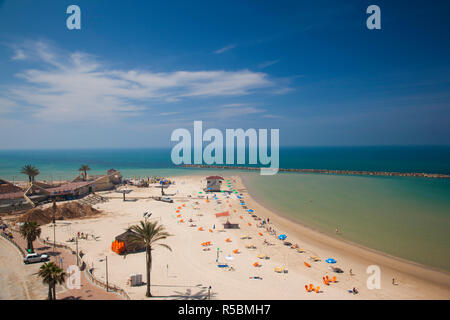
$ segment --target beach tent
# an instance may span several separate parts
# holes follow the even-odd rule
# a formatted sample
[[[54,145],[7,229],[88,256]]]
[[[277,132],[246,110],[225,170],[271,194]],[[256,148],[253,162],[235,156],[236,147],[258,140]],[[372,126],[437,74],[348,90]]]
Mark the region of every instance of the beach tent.
[[[125,252],[129,253],[132,252],[137,252],[141,251],[145,249],[145,247],[136,245],[136,244],[130,242],[128,238],[129,236],[134,234],[134,232],[129,229],[123,233],[115,237],[115,241],[124,243]]]
[[[329,258],[325,260],[326,262],[332,264],[336,263],[336,260],[331,258]]]
[[[283,240],[284,240],[288,237],[284,234],[282,234],[278,236],[278,239]]]

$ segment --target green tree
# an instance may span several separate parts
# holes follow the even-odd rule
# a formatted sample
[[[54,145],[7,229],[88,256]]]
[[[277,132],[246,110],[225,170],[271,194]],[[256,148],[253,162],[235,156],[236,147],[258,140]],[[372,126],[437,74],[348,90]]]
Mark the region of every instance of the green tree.
[[[33,243],[40,235],[41,233],[41,229],[36,222],[32,221],[34,222],[25,222],[20,228],[20,232],[23,238],[27,240],[27,250],[30,252],[34,252]]]
[[[48,295],[48,300],[56,300],[56,284],[61,284],[65,282],[66,273],[53,262],[49,262],[43,264],[40,268],[38,274],[42,279],[43,283],[47,284],[49,286]]]
[[[91,170],[92,169],[88,166],[90,165],[81,165],[81,167],[77,170],[83,172],[83,180],[86,180],[87,178],[87,171]]]
[[[150,275],[152,263],[152,254],[153,246],[159,245],[164,247],[171,251],[173,250],[167,245],[158,242],[165,239],[171,235],[165,231],[165,227],[157,222],[141,221],[139,225],[134,225],[129,228],[134,233],[127,236],[127,240],[132,244],[134,244],[140,247],[144,247],[146,252],[146,263],[147,283],[147,287],[146,296],[151,298],[150,284],[151,286]]]
[[[21,168],[21,173],[27,175],[30,183],[34,181],[34,177],[40,174],[40,171],[35,167],[29,164],[26,165]]]

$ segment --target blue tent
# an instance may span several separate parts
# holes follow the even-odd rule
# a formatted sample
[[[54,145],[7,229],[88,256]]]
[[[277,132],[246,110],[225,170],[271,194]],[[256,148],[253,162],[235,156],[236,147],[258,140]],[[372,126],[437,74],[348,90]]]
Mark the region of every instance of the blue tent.
[[[288,237],[284,234],[282,234],[278,236],[278,239],[283,240],[284,240]]]
[[[336,260],[331,258],[329,258],[325,260],[327,263],[331,263],[332,264],[336,263]]]

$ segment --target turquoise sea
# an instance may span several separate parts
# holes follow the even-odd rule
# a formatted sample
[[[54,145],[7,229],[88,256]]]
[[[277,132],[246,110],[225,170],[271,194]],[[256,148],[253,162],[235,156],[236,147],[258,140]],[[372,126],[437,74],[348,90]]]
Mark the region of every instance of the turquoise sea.
[[[274,176],[261,176],[257,173],[241,173],[252,194],[259,199],[264,199],[263,204],[304,224],[333,235],[337,226],[341,230],[343,238],[386,253],[423,264],[450,271],[450,179],[431,179],[408,177],[378,177],[285,173],[280,173]],[[125,177],[138,176],[196,174],[203,175],[214,170],[176,168],[170,161],[170,149],[98,149],[94,150],[38,150],[0,151],[0,177],[12,180],[26,180],[25,176],[20,174],[20,168],[25,164],[32,164],[40,169],[39,179],[47,181],[74,178],[81,163],[88,163],[92,169],[91,174],[102,173],[111,168],[119,169]],[[280,168],[302,168],[441,173],[450,174],[450,147],[330,147],[280,148]],[[228,174],[237,174],[237,171],[227,171]]]

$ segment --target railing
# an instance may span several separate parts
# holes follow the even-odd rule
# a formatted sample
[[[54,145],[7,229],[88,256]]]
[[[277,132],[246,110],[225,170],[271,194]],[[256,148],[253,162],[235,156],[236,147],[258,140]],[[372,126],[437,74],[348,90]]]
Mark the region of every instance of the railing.
[[[87,264],[82,257],[78,254],[78,257],[77,261],[79,261],[79,264],[84,265],[85,269],[85,274],[88,280],[94,284],[108,291],[114,292],[118,294],[123,298],[127,300],[131,300],[131,299],[127,293],[121,288],[115,285],[112,285],[108,284],[108,286],[103,282],[95,277],[90,270],[88,270],[87,266],[86,268]],[[75,255],[77,254],[70,246],[64,244],[56,243],[55,242],[55,247],[62,248],[72,251],[70,252]],[[53,242],[52,242],[42,239],[39,240],[45,244],[53,246]]]
[[[0,235],[14,245],[19,251],[23,258],[27,255],[25,253],[24,251],[13,239],[9,238],[6,234],[2,233],[0,233]]]

